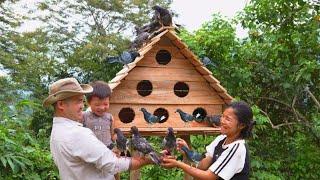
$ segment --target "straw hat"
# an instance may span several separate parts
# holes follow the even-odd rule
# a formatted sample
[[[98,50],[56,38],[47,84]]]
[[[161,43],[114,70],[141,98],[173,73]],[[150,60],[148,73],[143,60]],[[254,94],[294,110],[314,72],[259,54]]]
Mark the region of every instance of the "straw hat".
[[[49,95],[43,102],[43,106],[46,107],[47,107],[60,100],[63,100],[70,97],[77,95],[85,94],[90,93],[94,90],[93,89],[90,85],[86,84],[81,84],[81,86],[75,78],[64,78],[66,79],[61,79],[53,83],[49,88]]]

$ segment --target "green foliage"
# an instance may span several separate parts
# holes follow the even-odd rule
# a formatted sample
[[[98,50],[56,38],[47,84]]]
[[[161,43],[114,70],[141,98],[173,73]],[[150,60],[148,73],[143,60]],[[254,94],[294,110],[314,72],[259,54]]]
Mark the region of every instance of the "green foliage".
[[[30,121],[30,116],[25,116],[29,110],[38,105],[28,101],[22,101],[11,107],[6,106],[2,101],[0,104],[1,117],[0,122],[0,179],[57,179],[58,174],[56,168],[53,164],[53,160],[49,151],[49,140],[46,135],[41,133],[36,137],[33,132],[27,128]]]

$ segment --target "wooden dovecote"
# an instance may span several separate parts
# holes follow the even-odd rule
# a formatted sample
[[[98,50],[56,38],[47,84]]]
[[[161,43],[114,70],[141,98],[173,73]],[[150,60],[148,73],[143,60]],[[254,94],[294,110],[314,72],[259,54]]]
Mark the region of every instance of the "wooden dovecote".
[[[220,83],[211,73],[188,48],[174,32],[171,28],[165,28],[161,33],[154,37],[145,45],[139,51],[141,56],[135,59],[135,61],[129,64],[129,68],[125,67],[108,83],[113,91],[110,101],[110,112],[114,118],[114,126],[122,129],[125,133],[129,132],[131,126],[135,125],[143,135],[160,135],[166,133],[168,127],[173,127],[177,134],[210,134],[219,132],[219,128],[215,128],[204,122],[203,123],[193,122],[187,126],[180,118],[179,114],[174,112],[179,108],[190,114],[200,113],[202,116],[209,115],[221,114],[225,104],[229,104],[233,99],[220,84]],[[162,122],[151,125],[146,123],[140,110],[142,107],[147,109],[149,112],[166,117]]]

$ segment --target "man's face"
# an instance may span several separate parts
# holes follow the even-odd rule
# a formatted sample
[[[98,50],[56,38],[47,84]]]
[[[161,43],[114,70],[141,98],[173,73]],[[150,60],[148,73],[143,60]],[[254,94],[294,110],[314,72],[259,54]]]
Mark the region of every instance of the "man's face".
[[[82,122],[83,117],[82,115],[82,111],[84,107],[84,96],[82,95],[77,95],[61,101],[61,106],[60,106],[66,118],[73,120],[75,120],[79,122]]]
[[[90,101],[89,104],[92,112],[98,116],[103,116],[104,113],[108,111],[109,107],[109,97],[101,99],[95,96],[93,96]]]

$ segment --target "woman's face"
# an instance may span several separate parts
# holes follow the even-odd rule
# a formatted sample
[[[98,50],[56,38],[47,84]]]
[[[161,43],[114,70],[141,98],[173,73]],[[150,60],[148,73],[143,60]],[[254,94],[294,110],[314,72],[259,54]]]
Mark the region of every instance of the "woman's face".
[[[243,126],[240,126],[238,119],[235,113],[233,108],[229,107],[230,108],[225,109],[221,118],[221,134],[224,134],[230,137],[230,136],[234,136],[240,134],[240,133],[243,128]]]

